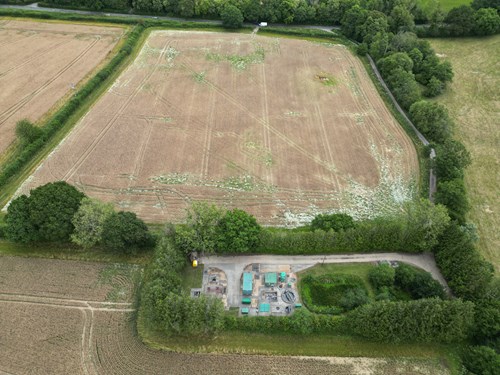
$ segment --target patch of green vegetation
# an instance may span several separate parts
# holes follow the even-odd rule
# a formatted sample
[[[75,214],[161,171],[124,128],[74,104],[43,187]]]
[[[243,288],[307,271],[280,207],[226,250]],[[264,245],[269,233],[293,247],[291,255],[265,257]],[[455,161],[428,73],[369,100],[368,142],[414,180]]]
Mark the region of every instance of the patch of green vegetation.
[[[168,185],[179,184],[183,184],[187,182],[190,178],[191,177],[187,174],[178,173],[174,172],[167,175],[162,175],[151,178],[151,180],[160,183]]]
[[[325,73],[321,73],[316,75],[316,79],[320,81],[324,86],[331,87],[336,86],[338,83],[337,79],[332,75],[330,74]]]
[[[194,80],[198,83],[204,83],[205,81],[205,72],[196,73],[195,71],[192,76]]]
[[[201,288],[202,286],[203,275],[204,267],[202,264],[195,268],[190,264],[188,263],[185,268],[181,274],[181,285],[184,290],[188,292],[193,288]]]
[[[454,8],[458,7],[462,5],[469,5],[471,4],[471,0],[437,0],[437,2],[440,6],[442,10],[447,12],[448,11]],[[422,7],[424,9],[430,8],[435,1],[436,3],[436,0],[418,0],[418,2]]]
[[[218,63],[223,61],[227,61],[231,64],[234,69],[242,71],[246,69],[249,65],[256,64],[260,64],[264,62],[265,54],[265,49],[259,44],[254,45],[254,52],[246,55],[222,55],[217,53],[209,52],[206,55],[206,59]]]

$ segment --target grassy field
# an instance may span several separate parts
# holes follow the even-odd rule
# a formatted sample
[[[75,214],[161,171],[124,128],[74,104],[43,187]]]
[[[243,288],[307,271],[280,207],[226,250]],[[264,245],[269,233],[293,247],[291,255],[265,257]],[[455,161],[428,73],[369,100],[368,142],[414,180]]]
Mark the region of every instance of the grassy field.
[[[469,5],[471,2],[471,0],[418,0],[419,3],[424,6],[424,8],[430,5],[435,1],[437,1],[440,5],[442,10],[444,11],[448,11],[453,8],[463,5]]]
[[[204,267],[203,265],[200,265],[196,268],[194,268],[188,263],[182,275],[182,285],[183,289],[189,292],[193,288],[202,288],[202,282]]]
[[[495,266],[497,272],[500,271],[500,233],[497,229],[500,225],[500,196],[499,192],[500,180],[500,132],[498,127],[500,115],[500,35],[486,38],[446,39],[430,39],[431,44],[438,54],[443,55],[451,61],[455,74],[453,82],[443,95],[439,96],[438,101],[446,106],[456,123],[456,137],[463,142],[471,153],[473,161],[466,174],[466,185],[468,190],[471,207],[468,219],[478,226],[480,252]]]

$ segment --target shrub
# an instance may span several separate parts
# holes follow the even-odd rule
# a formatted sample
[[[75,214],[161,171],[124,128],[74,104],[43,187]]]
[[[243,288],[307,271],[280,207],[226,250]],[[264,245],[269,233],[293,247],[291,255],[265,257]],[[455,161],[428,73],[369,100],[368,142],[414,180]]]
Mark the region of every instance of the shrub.
[[[223,9],[220,15],[223,23],[224,27],[232,29],[236,29],[242,26],[243,20],[243,16],[240,10],[236,6],[232,5],[226,5]]]
[[[418,270],[406,264],[400,264],[395,271],[395,285],[410,294],[412,298],[416,299],[437,297],[442,299],[446,296],[442,285],[438,281],[433,279],[431,274],[422,270]]]
[[[451,219],[455,220],[461,224],[465,223],[465,216],[470,207],[463,178],[457,178],[449,181],[439,181],[437,187],[437,191],[435,195],[435,202],[446,206]]]
[[[452,122],[445,107],[438,103],[425,101],[423,100],[412,104],[409,110],[409,114],[416,127],[426,136],[431,140],[440,143],[442,143],[449,138],[451,134]]]
[[[374,288],[379,289],[383,287],[390,287],[394,284],[395,274],[395,270],[388,264],[381,264],[376,267],[369,270],[369,280],[371,284],[372,284]]]

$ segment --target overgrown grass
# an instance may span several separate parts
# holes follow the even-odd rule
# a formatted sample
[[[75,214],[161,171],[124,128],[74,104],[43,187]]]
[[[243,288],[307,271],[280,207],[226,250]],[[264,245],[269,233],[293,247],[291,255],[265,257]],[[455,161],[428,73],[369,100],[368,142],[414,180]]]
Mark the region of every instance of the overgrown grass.
[[[500,132],[498,128],[499,123],[500,79],[500,34],[493,37],[449,39],[428,39],[438,54],[452,63],[455,76],[448,89],[436,100],[448,108],[451,117],[455,122],[455,137],[466,145],[472,157],[472,163],[465,172],[465,181],[471,208],[466,218],[477,225],[479,237],[478,248],[485,258],[494,264],[496,271],[500,273],[500,231],[500,202],[499,198],[500,174]]]
[[[298,273],[299,280],[309,275],[315,277],[323,275],[332,274],[341,274],[354,275],[360,277],[370,297],[373,298],[374,296],[374,292],[372,287],[369,281],[369,274],[370,270],[377,266],[371,263],[348,263],[346,264],[319,264],[311,268],[305,270]]]

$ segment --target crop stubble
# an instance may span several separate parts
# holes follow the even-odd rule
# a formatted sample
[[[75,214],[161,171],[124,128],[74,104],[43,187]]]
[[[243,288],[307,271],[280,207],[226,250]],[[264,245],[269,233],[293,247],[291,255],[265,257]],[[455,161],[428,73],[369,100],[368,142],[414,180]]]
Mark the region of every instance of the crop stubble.
[[[149,221],[181,220],[185,209],[191,200],[208,200],[230,208],[237,207],[252,212],[262,224],[289,224],[327,210],[340,209],[358,216],[374,215],[391,209],[412,196],[412,184],[418,172],[418,162],[413,144],[388,111],[360,62],[344,46],[246,35],[169,31],[158,31],[152,33],[135,62],[124,72],[110,90],[89,112],[66,139],[23,186],[18,193],[50,181],[63,179],[79,187],[91,196],[115,203],[119,208],[131,210]]]
[[[14,139],[15,123],[24,117],[34,122],[39,119],[62,98],[108,55],[124,31],[119,28],[84,25],[13,20],[3,20],[0,24],[0,135],[0,154],[4,152]]]

